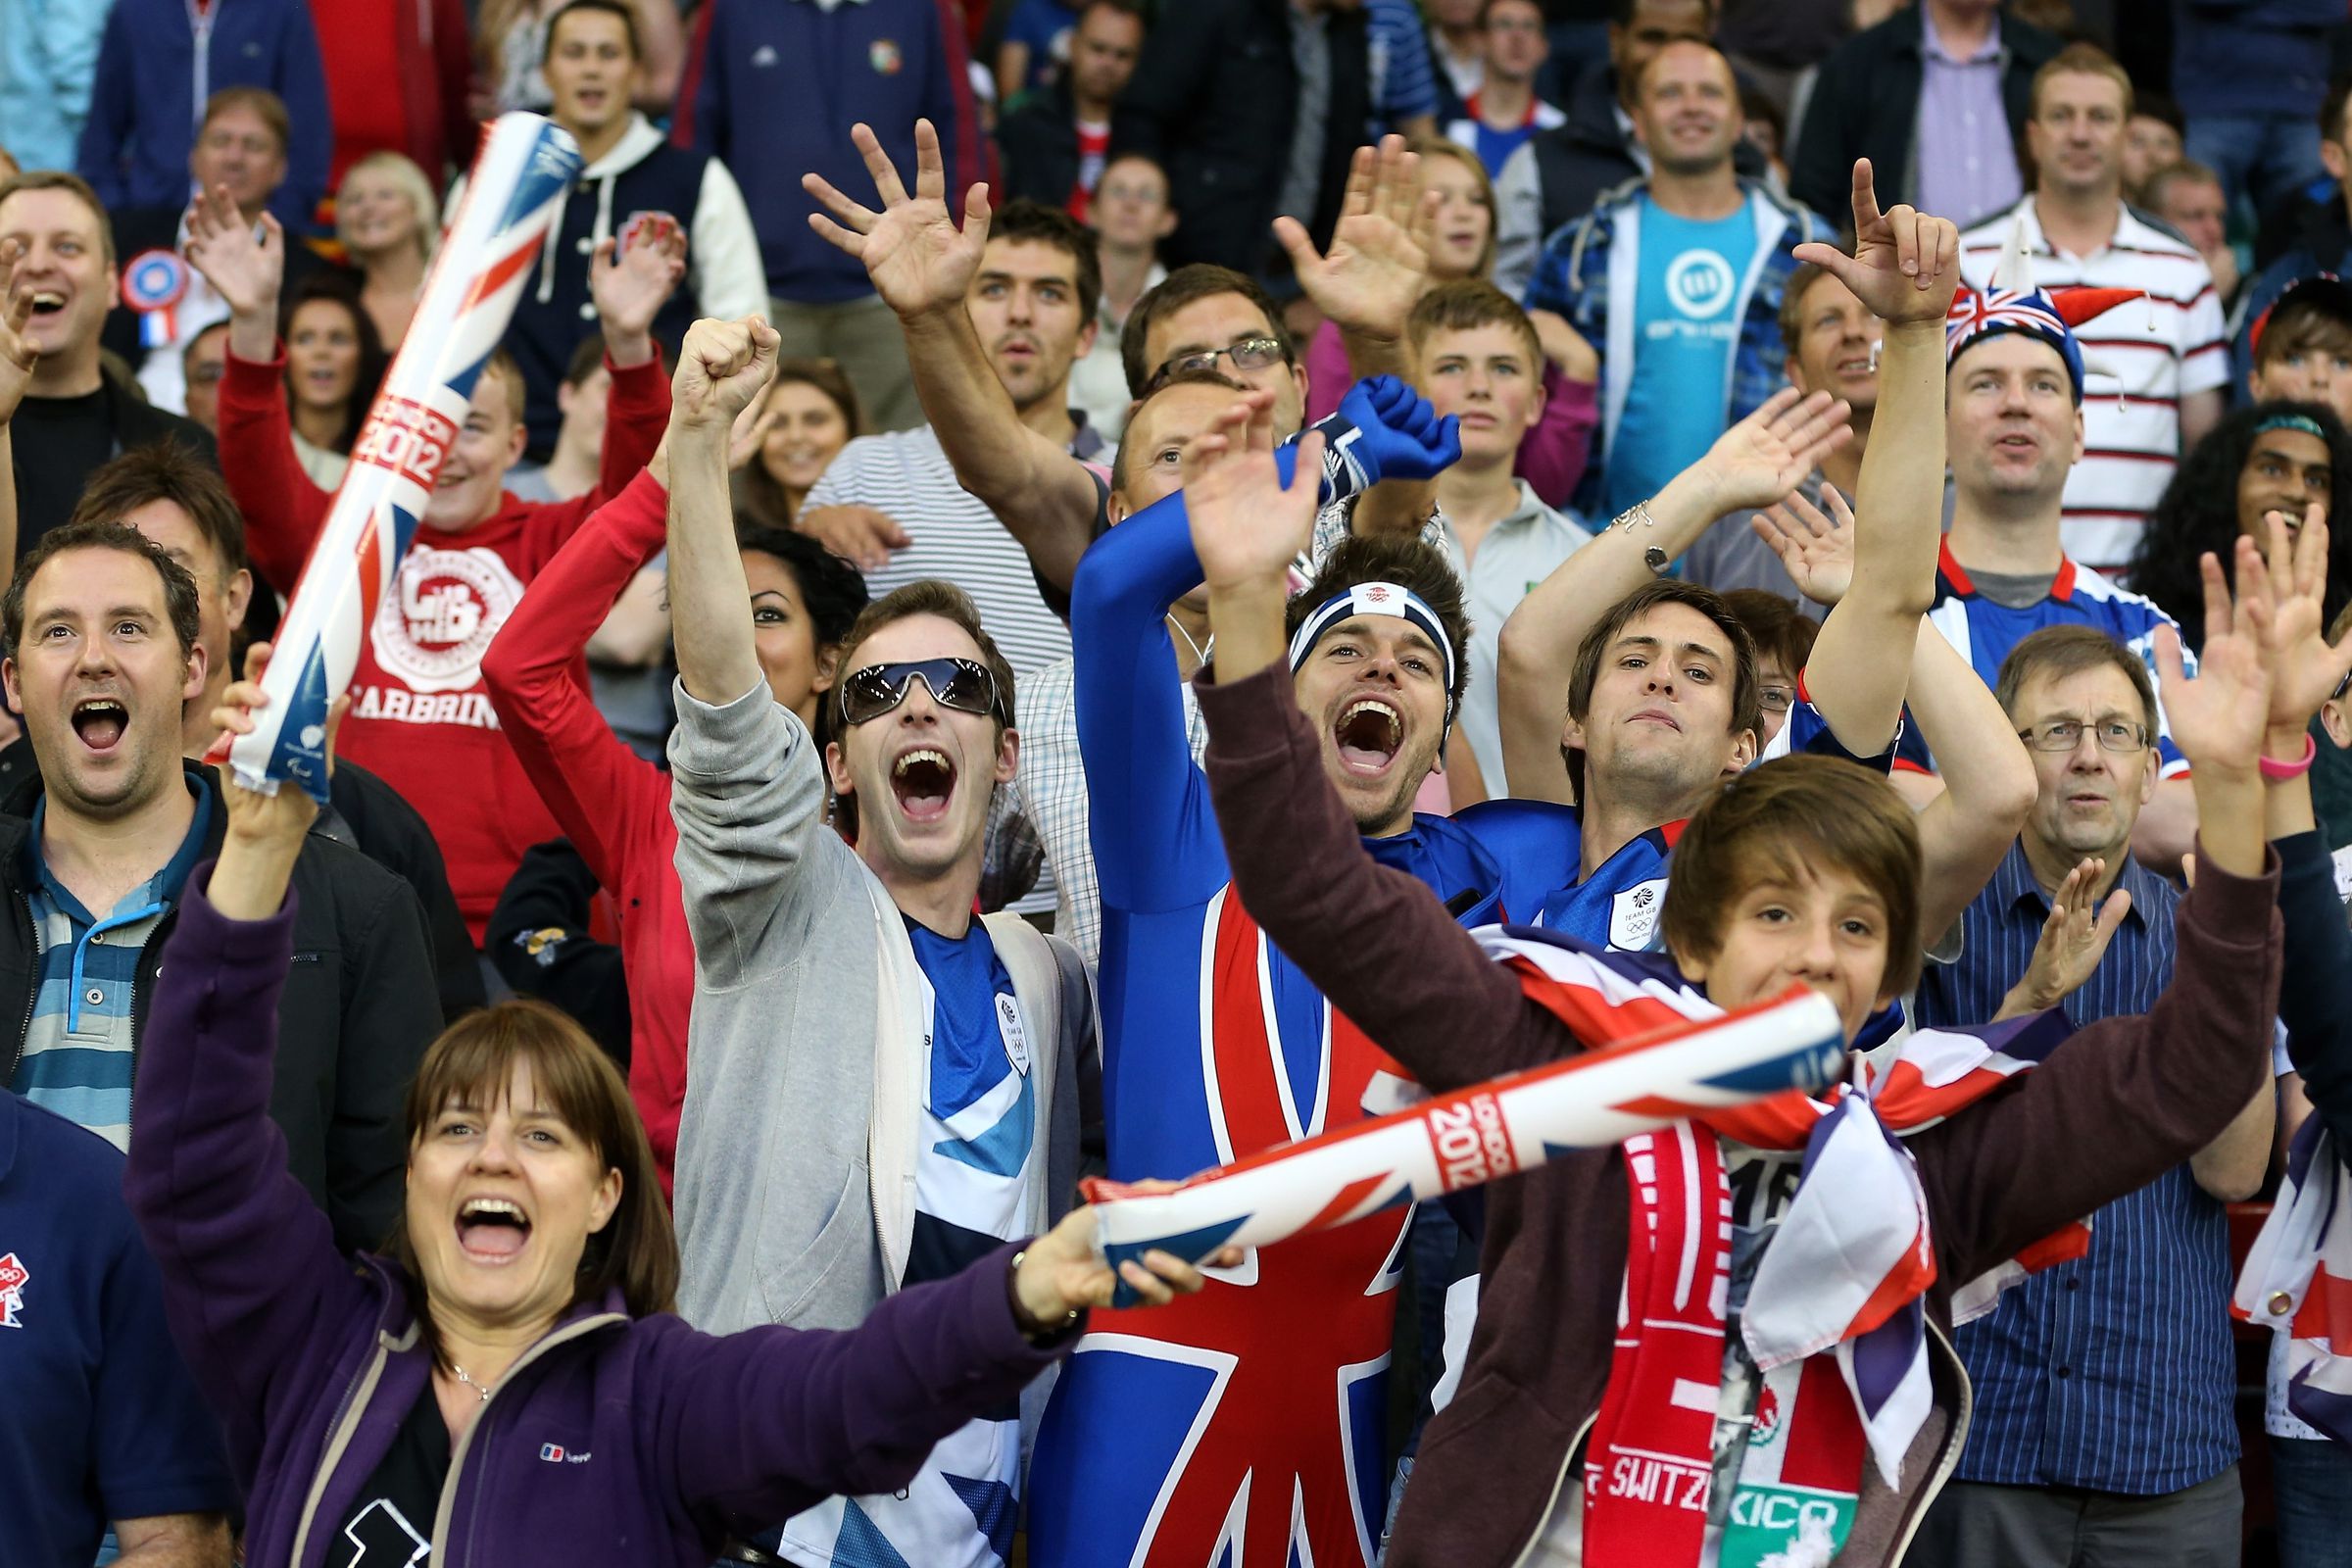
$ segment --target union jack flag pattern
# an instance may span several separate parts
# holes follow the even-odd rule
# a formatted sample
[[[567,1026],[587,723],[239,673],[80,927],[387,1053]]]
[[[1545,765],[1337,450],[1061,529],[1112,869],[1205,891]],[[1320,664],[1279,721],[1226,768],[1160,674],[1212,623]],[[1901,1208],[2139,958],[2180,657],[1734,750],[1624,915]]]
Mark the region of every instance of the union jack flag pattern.
[[[540,116],[516,113],[502,116],[485,138],[463,200],[429,270],[415,318],[354,445],[349,467],[292,598],[264,685],[272,702],[255,714],[256,730],[209,759],[229,763],[245,787],[273,792],[279,780],[292,779],[319,802],[326,800],[325,727],[329,706],[350,683],[364,640],[413,540],[428,497],[465,416],[475,380],[497,348],[562,199],[581,166],[573,138]]]
[[[2243,1267],[2232,1303],[2232,1315],[2290,1335],[2285,1363],[2288,1413],[2339,1443],[2352,1444],[2352,1174],[2320,1116],[2308,1117],[2290,1152],[2288,1168],[2271,1212]]]

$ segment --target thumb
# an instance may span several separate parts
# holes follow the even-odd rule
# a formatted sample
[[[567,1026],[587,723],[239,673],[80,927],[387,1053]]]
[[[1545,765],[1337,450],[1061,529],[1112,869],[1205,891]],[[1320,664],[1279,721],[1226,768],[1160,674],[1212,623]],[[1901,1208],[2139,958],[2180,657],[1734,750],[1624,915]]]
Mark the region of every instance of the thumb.
[[[2132,902],[2131,893],[2119,888],[2110,895],[2100,911],[2094,930],[2094,936],[2097,947],[2103,950],[2131,909]],[[2184,865],[2193,862],[2193,855],[2184,858]],[[2189,877],[2193,886],[2193,871]]]
[[[1284,489],[1286,495],[1296,493],[1302,484],[1312,493],[1319,486],[1323,467],[1325,438],[1322,430],[1310,428],[1296,443],[1296,461],[1291,481]]]
[[[1273,225],[1275,237],[1292,261],[1295,271],[1302,272],[1322,260],[1305,228],[1296,220],[1286,216],[1275,220]]]
[[[1796,246],[1791,253],[1794,260],[1815,265],[1838,278],[1851,289],[1858,283],[1865,283],[1874,277],[1874,271],[1833,245],[1819,241],[1807,241]]]

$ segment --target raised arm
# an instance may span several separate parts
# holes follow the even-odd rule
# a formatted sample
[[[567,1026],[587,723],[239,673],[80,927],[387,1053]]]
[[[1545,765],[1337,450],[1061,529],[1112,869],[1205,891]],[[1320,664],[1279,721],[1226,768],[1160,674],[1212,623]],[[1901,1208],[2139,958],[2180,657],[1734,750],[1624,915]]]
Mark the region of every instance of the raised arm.
[[[124,1193],[162,1273],[173,1332],[243,1462],[252,1463],[288,1400],[308,1400],[324,1369],[304,1352],[320,1326],[364,1307],[367,1290],[337,1249],[328,1220],[290,1174],[284,1138],[269,1114],[281,991],[292,959],[293,901],[288,882],[317,808],[299,788],[263,795],[225,781],[228,824],[219,860],[189,880],[167,948],[135,1069],[140,1128],[128,1154]],[[249,709],[267,705],[258,683],[265,646],[252,653],[248,680],[230,687],[216,717],[237,733],[251,733]]]
[[[1849,440],[1846,405],[1821,392],[1805,398],[1786,388],[1725,433],[1699,462],[1676,476],[1659,494],[1604,529],[1528,593],[1500,630],[1496,678],[1507,790],[1513,797],[1568,803],[1568,781],[1557,753],[1570,674],[1584,636],[1608,609],[1689,548],[1711,523],[1728,513],[1771,505],[1791,492],[1825,455]]]
[[[1855,534],[1852,585],[1824,620],[1805,672],[1807,696],[1845,749],[1863,757],[1883,753],[1896,732],[1910,671],[1905,661],[1885,657],[1913,639],[1935,594],[1944,463],[1944,323],[1958,279],[1958,239],[1955,225],[1901,205],[1881,213],[1868,159],[1853,165],[1851,202],[1856,243],[1851,258],[1827,243],[1809,242],[1796,247],[1795,256],[1831,271],[1886,324],[1880,365],[1880,401],[1858,481],[1857,507],[1871,524]]]
[[[270,586],[290,595],[327,513],[330,497],[305,474],[294,453],[283,380],[285,361],[275,333],[285,239],[275,218],[265,215],[259,226],[245,223],[223,187],[198,195],[189,208],[186,252],[191,264],[231,306],[225,373],[220,389],[218,431],[222,474],[246,520],[248,552],[258,572]]]
[[[1302,483],[1285,484],[1275,462],[1263,404],[1241,407],[1186,451],[1187,508],[1207,585],[1217,660],[1196,685],[1210,736],[1206,769],[1238,894],[1267,934],[1343,1013],[1381,1020],[1380,1044],[1432,1089],[1443,1090],[1555,1058],[1577,1049],[1564,1024],[1523,996],[1508,972],[1488,958],[1422,882],[1374,862],[1324,771],[1320,744],[1293,695],[1284,632],[1288,563],[1313,524],[1312,492]]]
[[[24,333],[31,312],[31,289],[16,285],[16,270],[24,252],[21,242],[13,239],[0,243],[0,590],[12,580],[18,541],[18,500],[15,492],[11,421],[29,384],[39,354]]]
[[[1376,147],[1357,147],[1352,157],[1339,217],[1328,252],[1318,252],[1305,226],[1291,216],[1274,220],[1274,234],[1292,261],[1298,283],[1311,302],[1339,328],[1353,380],[1381,374],[1411,375],[1404,339],[1407,318],[1429,281],[1429,249],[1440,196],[1421,190],[1418,155],[1408,150],[1403,136],[1391,134]]]
[[[804,175],[804,186],[827,211],[808,215],[811,228],[865,266],[877,293],[900,316],[917,395],[960,484],[987,506],[1025,550],[1039,575],[1066,592],[1093,534],[1097,502],[1093,478],[1070,454],[1021,421],[970,321],[965,302],[980,266],[991,217],[985,184],[967,190],[961,226],[955,223],[945,199],[946,179],[937,132],[929,121],[917,121],[915,193],[910,197],[871,129],[859,122],[851,133],[875,181],[881,212],[858,204],[814,172]]]
[[[668,575],[679,676],[688,694],[710,706],[729,704],[765,680],[757,656],[754,628],[744,611],[750,592],[735,540],[725,459],[733,417],[760,391],[775,366],[779,335],[760,320],[737,321],[698,320],[689,330],[673,379],[673,406],[667,442],[669,470]]]
[[[2036,796],[2034,769],[1992,692],[1924,615],[1911,618],[1912,653],[1907,667],[1909,711],[1915,727],[1944,765],[1941,786],[1918,812],[1923,854],[1921,931],[1931,943],[1947,930],[2004,858]],[[1825,491],[1834,518],[1796,494],[1750,521],[1756,533],[1776,550],[1791,578],[1808,598],[1831,607],[1832,620],[1843,612],[1858,539],[1868,537],[1836,490]],[[1818,683],[1830,677],[1818,641],[1805,672],[1808,693],[1818,702]],[[1883,648],[1848,650],[1845,657],[1885,662]],[[2079,977],[2034,1007],[2049,1006],[2081,981]],[[2030,975],[2035,993],[2047,989],[2047,972]],[[1899,709],[1905,690],[1898,685],[1894,699]]]
[[[643,472],[619,496],[596,512],[535,577],[482,659],[483,673],[493,707],[528,776],[572,844],[606,887],[621,886],[620,854],[629,834],[612,815],[615,804],[632,798],[631,784],[659,770],[618,739],[575,676],[577,661],[612,604],[666,542],[667,491],[656,476]]]

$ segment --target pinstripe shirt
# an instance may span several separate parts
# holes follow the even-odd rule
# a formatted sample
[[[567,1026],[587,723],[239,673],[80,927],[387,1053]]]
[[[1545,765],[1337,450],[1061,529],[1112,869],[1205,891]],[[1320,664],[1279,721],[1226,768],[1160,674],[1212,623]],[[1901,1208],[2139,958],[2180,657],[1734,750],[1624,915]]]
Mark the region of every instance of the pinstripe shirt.
[[[2031,1277],[2003,1293],[1992,1312],[1957,1330],[1956,1343],[1975,1389],[1975,1412],[1956,1476],[1972,1482],[2073,1487],[2143,1495],[2177,1491],[2214,1477],[2240,1457],[2232,1411],[2235,1378],[2227,1315],[2231,1280],[2225,1207],[2202,1191],[2185,1164],[2095,1212],[2089,1254]],[[1920,984],[1917,1015],[1924,1026],[1951,1025],[1990,1018],[2027,965],[2050,906],[2019,845],[2015,845],[1991,880],[1961,917],[1962,948],[1955,959],[1931,963]],[[2076,1024],[2147,1011],[2173,976],[2177,895],[2170,883],[2128,858],[2118,884],[2133,902],[2095,972],[2062,1005]]]

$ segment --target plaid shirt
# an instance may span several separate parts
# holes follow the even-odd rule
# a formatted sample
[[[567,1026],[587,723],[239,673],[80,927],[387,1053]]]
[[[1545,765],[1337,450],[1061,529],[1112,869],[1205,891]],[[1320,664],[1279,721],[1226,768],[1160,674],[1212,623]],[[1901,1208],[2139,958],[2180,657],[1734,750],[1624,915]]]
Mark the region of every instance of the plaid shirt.
[[[1613,291],[1630,304],[1637,288],[1639,213],[1648,181],[1637,178],[1608,193],[1583,220],[1555,231],[1546,242],[1524,300],[1528,310],[1549,310],[1564,317],[1599,353],[1597,397],[1602,411],[1602,452],[1613,442],[1626,400],[1627,374],[1610,367],[1629,365],[1636,348],[1634,311],[1609,312]],[[1738,307],[1741,322],[1720,422],[1723,429],[1753,412],[1786,384],[1784,346],[1778,318],[1786,285],[1798,265],[1790,252],[1802,240],[1836,241],[1834,229],[1806,208],[1775,194],[1755,180],[1739,181],[1757,225],[1758,253]],[[1574,500],[1588,514],[1597,505],[1605,462],[1592,463]],[[1616,242],[1622,225],[1631,238],[1622,250]],[[1613,279],[1613,266],[1625,274]]]

